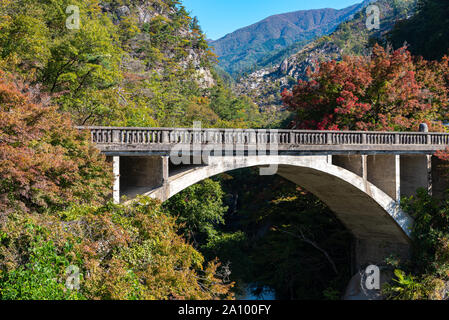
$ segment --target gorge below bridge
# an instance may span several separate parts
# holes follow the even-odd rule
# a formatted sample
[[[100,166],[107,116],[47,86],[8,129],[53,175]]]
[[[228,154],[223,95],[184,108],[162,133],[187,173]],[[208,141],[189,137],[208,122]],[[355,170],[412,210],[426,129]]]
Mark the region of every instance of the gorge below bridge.
[[[247,167],[260,167],[261,175],[277,174],[313,193],[327,205],[354,236],[353,270],[371,264],[382,264],[387,257],[394,255],[407,259],[410,255],[410,242],[413,219],[400,209],[400,198],[414,195],[419,188],[425,188],[434,196],[442,196],[448,181],[441,161],[433,155],[439,150],[445,150],[449,145],[449,134],[421,132],[373,132],[224,129],[179,128],[79,127],[84,130],[90,130],[91,140],[113,165],[114,176],[113,199],[119,203],[124,195],[128,202],[140,195],[145,195],[165,201],[186,188],[205,179],[226,172]]]

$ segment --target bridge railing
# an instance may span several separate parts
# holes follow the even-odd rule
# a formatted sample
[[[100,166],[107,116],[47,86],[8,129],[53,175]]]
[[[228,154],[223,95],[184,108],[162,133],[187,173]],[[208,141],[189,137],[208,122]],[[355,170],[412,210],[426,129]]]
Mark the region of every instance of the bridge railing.
[[[123,127],[119,128],[111,127],[78,127],[78,129],[90,130],[91,141],[97,144],[119,144],[128,145],[151,144],[191,144],[195,143],[204,144],[262,144],[295,145],[449,145],[449,134],[445,133],[391,132],[326,131],[292,130],[213,129],[171,128],[137,128]]]

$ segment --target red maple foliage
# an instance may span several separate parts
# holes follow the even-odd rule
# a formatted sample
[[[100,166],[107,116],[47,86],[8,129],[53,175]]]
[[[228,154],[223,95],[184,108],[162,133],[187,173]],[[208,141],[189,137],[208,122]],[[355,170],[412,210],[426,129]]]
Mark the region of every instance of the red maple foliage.
[[[296,119],[292,124],[292,128],[305,129],[330,130],[345,130],[416,131],[421,123],[428,123],[430,130],[441,130],[441,124],[438,120],[446,113],[449,75],[447,71],[448,58],[439,63],[431,63],[421,60],[415,61],[405,47],[394,51],[387,50],[376,44],[370,57],[362,57],[346,56],[340,61],[322,62],[316,72],[308,74],[309,81],[300,80],[291,92],[284,90],[283,95],[284,104],[296,113]]]
[[[44,99],[37,94],[30,94],[32,90],[15,79],[0,72],[0,217],[11,211],[43,211],[49,209],[57,209],[83,202],[92,204],[99,203],[105,199],[109,192],[111,177],[111,171],[104,158],[89,142],[86,135],[73,128],[69,117],[58,113],[55,107],[46,106],[42,103],[33,103]]]

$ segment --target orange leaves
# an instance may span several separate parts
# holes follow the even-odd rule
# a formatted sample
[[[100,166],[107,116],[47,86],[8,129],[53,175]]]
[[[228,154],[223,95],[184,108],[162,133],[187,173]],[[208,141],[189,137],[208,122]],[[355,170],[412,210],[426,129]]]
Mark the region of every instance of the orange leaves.
[[[85,136],[73,128],[69,119],[58,113],[55,108],[31,102],[42,100],[36,95],[21,93],[31,90],[18,81],[0,72],[0,199],[0,214],[6,213],[18,206],[29,211],[42,211],[48,209],[63,208],[71,202],[78,203],[98,203],[106,197],[109,191],[110,174],[107,165],[104,161],[102,156],[89,145]]]
[[[100,208],[84,216],[78,220],[78,232],[81,242],[76,250],[82,254],[83,265],[81,269],[85,275],[82,285],[83,294],[89,299],[155,299],[159,300],[176,299],[184,300],[195,299],[209,299],[228,298],[232,297],[229,291],[232,284],[224,284],[219,270],[220,264],[216,261],[208,262],[203,271],[204,257],[183,239],[173,218],[160,211],[160,203],[154,200],[146,198],[140,198],[142,204],[136,204],[127,207],[117,206],[112,206]]]
[[[446,162],[449,161],[449,149],[448,147],[445,151],[440,150],[435,153],[435,156],[441,160],[446,161]]]

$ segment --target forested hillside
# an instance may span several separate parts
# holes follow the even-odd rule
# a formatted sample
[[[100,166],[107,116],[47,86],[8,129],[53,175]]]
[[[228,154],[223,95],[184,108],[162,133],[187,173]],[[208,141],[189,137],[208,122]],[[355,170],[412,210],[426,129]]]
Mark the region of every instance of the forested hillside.
[[[89,142],[87,137],[74,129],[73,125],[176,126],[191,126],[193,120],[203,121],[203,126],[263,126],[267,123],[255,104],[245,97],[236,97],[213,71],[215,57],[210,51],[196,21],[190,17],[179,1],[87,1],[7,0],[0,3],[0,299],[214,299],[232,297],[231,284],[221,273],[220,264],[213,259],[208,260],[178,233],[179,227],[169,213],[160,209],[160,203],[144,198],[135,206],[115,206],[110,203],[111,167]],[[80,28],[67,28],[66,21],[71,13],[65,13],[68,6],[77,6],[80,11]],[[81,276],[80,283],[72,284],[79,290],[67,291],[66,282],[68,266],[74,266],[73,272]]]
[[[233,76],[237,76],[243,72],[253,69],[254,65],[261,59],[268,55],[272,56],[274,52],[279,52],[295,43],[306,43],[320,36],[331,33],[341,23],[347,20],[352,16],[359,11],[363,4],[356,4],[344,9],[339,10],[331,9],[323,9],[309,10],[293,12],[271,16],[250,26],[238,30],[210,43],[213,48],[215,53],[219,56],[219,64],[222,68]],[[371,0],[364,0],[365,4]]]
[[[280,93],[286,88],[290,89],[301,79],[306,79],[306,70],[310,67],[313,71],[317,63],[334,59],[340,60],[343,55],[360,55],[369,54],[372,44],[376,42],[385,43],[385,34],[392,29],[396,22],[412,14],[417,0],[381,0],[371,2],[380,8],[381,18],[380,29],[367,30],[366,25],[367,14],[363,9],[350,20],[339,25],[335,31],[328,36],[324,36],[317,39],[286,58],[279,64],[272,67],[268,67],[249,74],[239,79],[234,89],[236,93],[250,96],[259,106],[270,110],[279,109],[282,104]]]
[[[194,120],[210,127],[289,127],[322,130],[380,130],[415,131],[424,121],[433,132],[447,130],[442,124],[449,116],[449,48],[441,41],[446,29],[439,0],[418,0],[417,12],[413,0],[377,1],[382,13],[380,30],[366,30],[364,10],[340,26],[330,36],[320,37],[283,62],[278,68],[260,70],[239,83],[234,92],[222,71],[216,71],[217,61],[198,24],[178,0],[2,0],[0,4],[0,300],[80,299],[179,300],[232,299],[270,291],[277,299],[341,299],[354,270],[350,269],[354,237],[324,203],[307,191],[278,176],[261,176],[252,168],[229,172],[193,185],[164,203],[144,197],[126,206],[111,203],[112,165],[99,153],[86,134],[75,129],[75,125],[158,126],[191,126]],[[415,218],[412,261],[405,262],[392,255],[382,266],[395,272],[396,278],[382,290],[384,297],[391,299],[446,299],[449,295],[449,204],[446,198],[434,198],[424,188],[413,197],[402,200],[403,209]],[[80,8],[80,28],[68,28],[66,8],[74,4]],[[431,43],[426,44],[411,34],[434,31]],[[448,168],[449,152],[439,152],[436,156]],[[282,122],[287,114],[278,112],[281,102],[291,117],[289,125]],[[423,21],[423,17],[432,21],[416,27],[411,21]],[[393,39],[396,48],[391,48],[387,39]],[[399,43],[409,42],[411,51]]]
[[[177,1],[120,1],[76,1],[69,4],[80,6],[80,30],[70,30],[65,27],[67,1],[3,1],[0,10],[0,65],[3,70],[20,75],[28,83],[49,96],[52,102],[58,105],[61,111],[70,113],[77,124],[144,126],[191,126],[193,119],[203,122],[203,126],[243,126],[247,123],[255,127],[266,125],[265,117],[270,118],[265,114],[260,114],[257,106],[244,96],[236,97],[214,71],[215,56],[210,50],[197,22],[188,15],[184,7]]]
[[[401,46],[405,43],[409,45],[409,50],[415,55],[420,55],[427,59],[440,59],[447,54],[447,49],[449,46],[449,7],[445,1],[432,1],[420,1],[417,10],[417,14],[409,19],[402,21],[396,25],[389,35],[388,39],[397,47]]]

